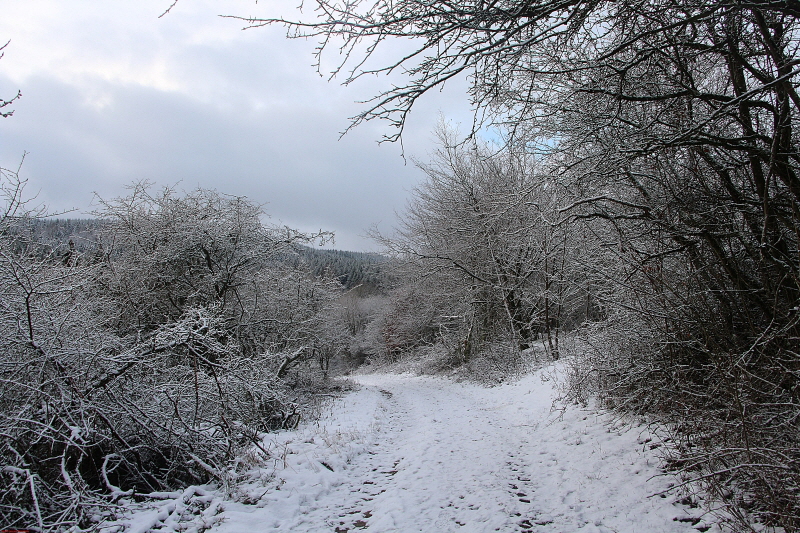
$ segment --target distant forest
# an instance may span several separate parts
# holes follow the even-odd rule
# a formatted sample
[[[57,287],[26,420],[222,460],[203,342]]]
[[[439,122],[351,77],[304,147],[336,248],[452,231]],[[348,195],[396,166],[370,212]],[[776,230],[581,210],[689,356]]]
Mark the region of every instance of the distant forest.
[[[297,248],[299,260],[305,261],[313,274],[317,276],[326,276],[335,278],[348,290],[362,285],[364,292],[375,292],[384,285],[387,279],[387,273],[385,267],[388,261],[387,257],[376,253],[356,252],[316,248],[305,246],[301,246]]]

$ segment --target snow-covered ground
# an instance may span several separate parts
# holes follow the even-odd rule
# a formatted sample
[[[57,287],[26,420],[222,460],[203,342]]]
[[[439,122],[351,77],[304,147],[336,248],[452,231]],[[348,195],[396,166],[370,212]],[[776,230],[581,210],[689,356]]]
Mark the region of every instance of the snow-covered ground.
[[[270,480],[244,487],[250,503],[223,502],[213,533],[302,532],[490,532],[494,531],[569,532],[672,532],[719,531],[716,525],[705,521],[699,510],[676,503],[676,495],[659,495],[674,480],[660,474],[653,438],[642,428],[623,427],[599,412],[574,406],[563,413],[551,410],[554,391],[546,369],[514,383],[491,388],[439,378],[389,374],[356,376],[362,389],[336,400],[322,420],[293,432],[274,433],[265,441],[274,459],[264,476]]]

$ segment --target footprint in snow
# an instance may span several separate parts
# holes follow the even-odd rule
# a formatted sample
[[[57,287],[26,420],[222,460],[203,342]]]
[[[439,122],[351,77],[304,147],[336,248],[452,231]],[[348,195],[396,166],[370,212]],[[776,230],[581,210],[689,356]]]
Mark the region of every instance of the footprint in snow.
[[[509,483],[509,491],[512,497],[522,504],[524,504],[524,516],[522,512],[513,513],[520,518],[518,525],[520,533],[532,533],[537,525],[546,525],[547,522],[543,523],[535,518],[539,515],[529,507],[532,503],[532,499],[529,495],[535,492],[535,487],[530,477],[525,475],[523,467],[517,461],[514,455],[509,455],[512,460],[505,462],[512,476],[513,481]]]

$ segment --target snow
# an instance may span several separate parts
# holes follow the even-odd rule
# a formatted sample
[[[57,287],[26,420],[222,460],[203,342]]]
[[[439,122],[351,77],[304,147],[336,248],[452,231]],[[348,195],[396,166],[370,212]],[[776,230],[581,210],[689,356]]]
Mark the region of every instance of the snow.
[[[272,455],[272,464],[260,473],[261,480],[242,487],[239,497],[249,503],[225,501],[214,521],[213,533],[272,532],[475,532],[510,531],[607,533],[720,531],[701,511],[677,503],[675,494],[660,494],[676,481],[659,470],[657,439],[643,428],[620,424],[601,411],[575,406],[563,411],[552,410],[554,391],[552,367],[511,383],[490,388],[436,377],[388,374],[355,376],[362,388],[334,402],[321,420],[294,431],[271,434],[264,443]]]

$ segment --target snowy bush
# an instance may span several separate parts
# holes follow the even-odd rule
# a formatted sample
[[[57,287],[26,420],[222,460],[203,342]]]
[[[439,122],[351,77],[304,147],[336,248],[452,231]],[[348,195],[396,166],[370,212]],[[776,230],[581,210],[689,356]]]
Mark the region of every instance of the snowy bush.
[[[263,433],[298,424],[298,389],[282,377],[328,347],[337,333],[324,329],[336,286],[281,263],[281,254],[291,253],[291,244],[310,238],[292,230],[262,227],[260,208],[243,199],[224,197],[212,191],[197,191],[181,197],[170,189],[156,196],[139,183],[129,197],[105,203],[106,214],[117,219],[100,226],[100,241],[91,253],[37,242],[35,232],[27,231],[31,214],[20,201],[21,182],[13,182],[7,213],[0,223],[0,425],[0,522],[6,527],[54,531],[88,527],[115,514],[117,500],[139,494],[155,494],[209,482],[230,489],[242,473],[236,458],[242,450],[257,445]],[[301,394],[314,393],[312,379]]]
[[[720,506],[728,510],[728,517],[740,517],[734,528],[741,528],[755,519],[770,525],[781,525],[791,531],[799,511],[797,504],[800,499],[800,445],[796,424],[800,411],[795,400],[796,390],[785,376],[796,364],[796,353],[783,332],[765,328],[761,336],[746,348],[735,348],[736,338],[724,324],[706,316],[685,317],[667,335],[651,315],[627,311],[612,314],[607,322],[589,325],[581,332],[581,354],[569,361],[567,398],[584,403],[595,394],[608,406],[623,414],[646,418],[663,426],[669,445],[664,450],[668,468],[683,478],[691,488],[712,495]],[[705,329],[693,329],[701,323]],[[722,340],[719,334],[732,336]]]

